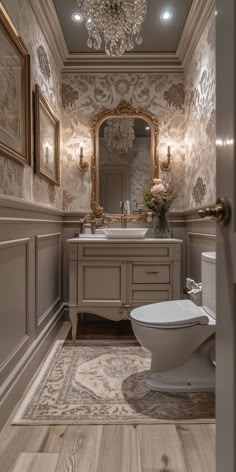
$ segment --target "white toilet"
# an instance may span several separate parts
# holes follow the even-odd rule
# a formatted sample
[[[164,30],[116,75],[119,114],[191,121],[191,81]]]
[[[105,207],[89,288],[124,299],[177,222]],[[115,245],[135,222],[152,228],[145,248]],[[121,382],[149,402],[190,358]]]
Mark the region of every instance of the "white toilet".
[[[149,388],[153,390],[168,392],[204,392],[215,391],[215,377],[214,356],[216,321],[216,252],[202,253],[201,259],[202,279],[202,307],[196,306],[191,300],[180,300],[163,302],[139,307],[133,310],[130,315],[134,333],[137,339],[152,355],[150,375],[146,382]]]

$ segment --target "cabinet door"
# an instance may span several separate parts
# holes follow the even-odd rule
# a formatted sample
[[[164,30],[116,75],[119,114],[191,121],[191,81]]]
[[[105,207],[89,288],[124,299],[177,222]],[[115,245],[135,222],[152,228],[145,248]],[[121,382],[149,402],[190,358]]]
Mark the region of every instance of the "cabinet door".
[[[126,273],[125,263],[118,261],[109,261],[105,262],[95,261],[87,262],[78,262],[78,305],[86,307],[100,307],[98,306],[120,307],[125,301]]]

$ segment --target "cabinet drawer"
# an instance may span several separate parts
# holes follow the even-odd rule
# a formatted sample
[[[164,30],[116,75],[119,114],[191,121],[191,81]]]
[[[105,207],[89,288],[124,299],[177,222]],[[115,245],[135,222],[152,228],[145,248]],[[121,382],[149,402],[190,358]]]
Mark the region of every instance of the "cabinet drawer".
[[[153,284],[157,283],[168,284],[170,283],[170,265],[145,265],[133,264],[132,277],[132,282],[135,284]]]
[[[167,301],[171,299],[170,289],[168,286],[159,290],[149,290],[141,289],[141,287],[138,289],[133,289],[132,292],[132,300],[133,304],[138,303],[136,302],[140,303],[147,304],[155,302]]]
[[[99,245],[94,244],[93,246],[89,245],[83,247],[83,251],[82,256],[88,258],[101,258],[103,259],[107,257],[118,258],[122,257],[123,258],[151,257],[170,258],[171,254],[171,248],[167,246],[155,246],[139,243],[141,244],[135,244],[126,242],[128,243],[117,245],[119,244],[106,243],[106,245],[103,243]]]

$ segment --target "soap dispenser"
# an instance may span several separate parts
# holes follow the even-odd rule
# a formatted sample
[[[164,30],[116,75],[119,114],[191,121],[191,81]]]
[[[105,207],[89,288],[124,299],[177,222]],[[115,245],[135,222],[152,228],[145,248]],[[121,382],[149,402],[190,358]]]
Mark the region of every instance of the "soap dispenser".
[[[83,234],[91,234],[95,233],[95,220],[92,216],[91,214],[87,214],[84,219],[83,226]]]

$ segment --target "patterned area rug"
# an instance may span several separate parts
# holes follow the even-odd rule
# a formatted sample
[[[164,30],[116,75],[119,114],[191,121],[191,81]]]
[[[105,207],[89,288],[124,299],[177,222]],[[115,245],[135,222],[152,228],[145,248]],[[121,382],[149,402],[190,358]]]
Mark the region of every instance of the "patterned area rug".
[[[62,424],[135,424],[146,423],[200,421],[214,418],[214,395],[206,393],[169,394],[150,391],[145,385],[145,381],[150,365],[150,353],[134,342],[115,342],[83,341],[74,343],[57,341],[40,372],[21,405],[14,419],[13,424],[43,425]]]

